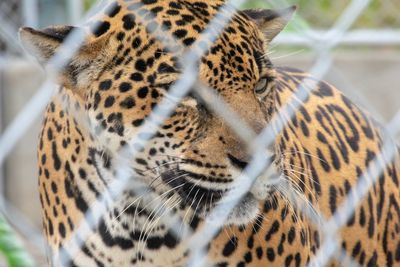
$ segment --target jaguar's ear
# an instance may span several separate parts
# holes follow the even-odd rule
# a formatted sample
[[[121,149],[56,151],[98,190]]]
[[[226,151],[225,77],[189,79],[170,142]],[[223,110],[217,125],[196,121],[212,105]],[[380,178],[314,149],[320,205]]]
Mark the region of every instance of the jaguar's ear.
[[[254,21],[259,28],[265,35],[268,42],[272,41],[278,33],[279,33],[283,30],[290,20],[297,9],[297,6],[292,6],[285,9],[274,10],[268,9],[255,9],[243,10],[242,12],[246,15],[252,20]]]
[[[32,55],[37,58],[40,64],[44,65],[55,53],[62,43],[66,38],[73,30],[77,30],[77,27],[67,26],[54,26],[40,30],[36,30],[29,27],[25,27],[21,28],[19,32],[21,43],[25,49]]]
[[[93,76],[93,71],[100,66],[96,66],[96,59],[100,57],[102,62],[106,62],[108,53],[106,47],[108,47],[109,41],[109,37],[105,35],[99,38],[95,38],[87,37],[81,46],[67,64],[60,75],[61,81],[65,85],[71,85],[75,86],[81,80],[87,80],[87,75]],[[38,60],[40,64],[45,65],[59,49],[63,42],[72,31],[79,31],[78,34],[83,34],[83,29],[78,27],[68,26],[52,26],[41,30],[37,30],[32,28],[26,27],[21,28],[19,32],[21,42],[24,48]]]

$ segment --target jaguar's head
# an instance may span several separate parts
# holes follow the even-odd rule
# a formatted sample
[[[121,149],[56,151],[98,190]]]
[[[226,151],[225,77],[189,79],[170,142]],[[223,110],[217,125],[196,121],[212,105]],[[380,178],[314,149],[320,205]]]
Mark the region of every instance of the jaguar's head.
[[[257,134],[267,125],[269,111],[266,101],[274,87],[274,71],[268,58],[266,48],[273,38],[284,28],[294,11],[294,7],[278,11],[268,10],[248,10],[236,12],[215,40],[208,39],[207,34],[217,30],[206,31],[209,24],[220,25],[227,15],[216,17],[225,1],[171,0],[155,1],[134,0],[130,1],[116,1],[110,4],[102,14],[81,28],[66,26],[51,27],[41,30],[22,28],[20,34],[24,47],[38,58],[39,62],[46,63],[55,53],[72,30],[82,31],[88,34],[82,45],[58,76],[61,84],[83,102],[90,122],[90,129],[85,129],[93,136],[93,146],[102,150],[107,154],[112,155],[129,150],[134,157],[130,161],[131,167],[140,179],[149,185],[153,191],[169,197],[173,196],[179,199],[181,209],[193,208],[200,217],[206,215],[232,187],[233,183],[250,161],[251,155],[245,143],[221,116],[201,98],[195,88],[208,88],[229,107],[228,112],[233,112]],[[258,198],[268,186],[261,190],[259,184],[253,193],[247,194],[233,211],[227,223],[243,224],[255,218],[258,212]],[[184,68],[191,64],[195,66],[196,81],[190,85],[191,91],[181,99],[171,114],[153,113],[161,102],[175,101],[176,97],[170,90],[181,88],[179,80],[190,80]],[[198,61],[182,60],[188,51],[199,51],[205,48],[206,52]],[[156,126],[156,120],[168,115],[160,127]],[[149,132],[155,132],[151,138]]]

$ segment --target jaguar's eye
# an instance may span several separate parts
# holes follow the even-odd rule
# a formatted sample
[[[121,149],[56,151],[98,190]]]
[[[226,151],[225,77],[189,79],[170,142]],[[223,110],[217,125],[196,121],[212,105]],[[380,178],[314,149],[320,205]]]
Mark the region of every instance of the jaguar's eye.
[[[264,93],[267,88],[268,82],[268,78],[261,78],[255,87],[255,93],[260,94]]]

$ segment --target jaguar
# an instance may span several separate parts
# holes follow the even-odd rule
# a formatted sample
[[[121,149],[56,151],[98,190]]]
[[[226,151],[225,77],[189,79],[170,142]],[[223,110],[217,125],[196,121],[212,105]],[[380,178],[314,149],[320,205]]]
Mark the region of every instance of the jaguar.
[[[114,0],[82,26],[51,26],[41,30],[26,27],[20,28],[20,38],[24,48],[45,66],[73,33],[83,33],[85,37],[82,44],[55,77],[60,86],[46,109],[38,146],[39,191],[42,208],[44,232],[48,243],[49,264],[53,266],[185,266],[189,263],[205,266],[305,266],[313,263],[322,247],[339,242],[336,256],[326,260],[329,266],[343,266],[348,258],[362,266],[400,266],[400,225],[399,154],[395,143],[380,124],[332,85],[305,72],[286,67],[274,67],[267,54],[270,43],[290,21],[297,7],[278,10],[264,9],[238,10],[222,0]],[[337,217],[336,213],[352,203],[345,200],[361,195],[357,189],[362,181],[367,181],[370,186],[349,217]],[[213,225],[218,225],[218,214],[227,218],[211,235],[210,241],[203,245]],[[218,106],[234,119],[229,121],[217,111]],[[211,101],[222,101],[225,105],[211,105]],[[268,130],[275,137],[266,142]],[[255,167],[261,168],[256,174],[249,175]],[[331,218],[330,228],[322,227]],[[395,153],[385,153],[387,146]],[[253,139],[260,141],[254,147]],[[337,236],[328,232],[337,230]],[[175,105],[169,113],[168,106]]]

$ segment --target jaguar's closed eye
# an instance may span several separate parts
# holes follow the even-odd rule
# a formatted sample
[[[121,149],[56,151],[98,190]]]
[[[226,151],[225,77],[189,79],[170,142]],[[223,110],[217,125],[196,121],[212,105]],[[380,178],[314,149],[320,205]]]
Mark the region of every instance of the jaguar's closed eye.
[[[268,83],[269,79],[266,77],[264,77],[259,80],[259,81],[256,85],[254,89],[255,93],[260,94],[264,93],[267,88]]]

